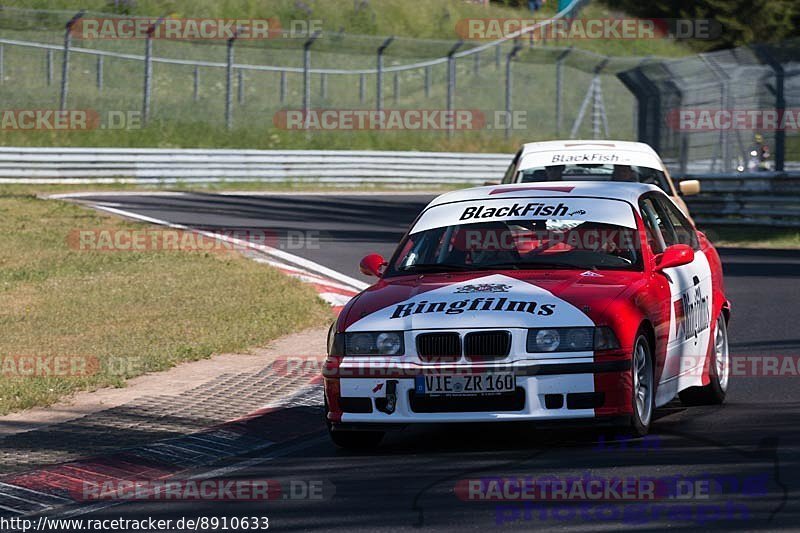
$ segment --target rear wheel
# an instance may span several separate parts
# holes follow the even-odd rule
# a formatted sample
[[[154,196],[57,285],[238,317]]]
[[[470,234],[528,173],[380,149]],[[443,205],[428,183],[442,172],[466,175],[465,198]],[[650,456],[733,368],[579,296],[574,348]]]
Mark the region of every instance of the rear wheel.
[[[724,315],[721,312],[717,320],[714,335],[714,347],[711,354],[712,360],[709,369],[709,384],[698,387],[692,387],[680,392],[679,397],[682,403],[687,406],[706,405],[718,405],[724,402],[729,382],[730,370],[730,362],[727,327]]]
[[[654,409],[654,377],[651,346],[645,335],[640,333],[637,337],[632,356],[632,412],[630,427],[631,433],[636,436],[643,436],[648,433]]]

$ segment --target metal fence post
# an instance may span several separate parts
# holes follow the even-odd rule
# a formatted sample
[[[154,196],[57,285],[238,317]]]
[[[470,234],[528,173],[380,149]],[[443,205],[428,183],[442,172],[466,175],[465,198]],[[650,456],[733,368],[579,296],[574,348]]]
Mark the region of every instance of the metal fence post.
[[[0,84],[4,84],[5,72],[5,58],[4,49],[5,51],[4,45],[0,44]]]
[[[474,55],[474,75],[479,77],[480,73],[480,52],[479,52],[475,54]]]
[[[458,41],[449,51],[447,55],[447,66],[448,70],[447,85],[447,97],[446,106],[450,123],[450,127],[447,128],[448,137],[452,137],[453,133],[453,127],[452,114],[454,106],[454,102],[456,85],[456,69],[455,58],[454,56],[457,51],[464,43],[463,41]]]
[[[399,100],[400,85],[399,74],[398,72],[395,72],[393,82],[393,103],[397,104]]]
[[[150,114],[151,100],[152,78],[152,59],[153,37],[157,27],[163,20],[163,16],[149,27],[147,31],[145,54],[145,64],[144,83],[143,96],[142,119],[143,124],[146,125],[148,122]]]
[[[226,128],[229,130],[233,127],[233,97],[232,92],[233,76],[234,54],[234,43],[238,35],[238,27],[232,37],[228,39],[227,44],[226,84],[225,115]]]
[[[394,41],[394,35],[385,40],[377,50],[377,62],[376,85],[376,109],[379,113],[383,108],[383,73],[384,63],[383,54],[388,47]]]
[[[149,117],[150,109],[151,89],[152,67],[152,39],[149,32],[146,40],[145,53],[145,66],[144,77],[143,98],[142,115],[143,123],[147,124]]]
[[[197,102],[199,99],[199,67],[195,65],[193,72],[193,101]]]
[[[66,24],[64,43],[64,54],[62,66],[62,74],[60,96],[60,109],[65,111],[67,102],[68,92],[69,61],[69,57],[71,41],[71,29],[84,14],[83,10],[72,17]]]
[[[786,105],[784,91],[785,72],[783,67],[779,62],[775,62],[773,67],[775,71],[776,83],[774,94],[776,99],[776,109],[782,123],[785,112]],[[775,133],[775,170],[780,172],[784,171],[785,159],[785,147],[786,133],[784,128],[779,128]]]
[[[778,115],[778,120],[781,124],[784,118],[786,105],[785,94],[785,71],[784,67],[768,50],[765,46],[758,46],[754,48],[761,61],[768,65],[774,71],[775,79],[775,86],[766,84],[767,89],[775,96],[775,108]],[[786,136],[785,129],[777,128],[774,135],[775,143],[775,170],[781,172],[785,170],[785,146]]]
[[[701,60],[708,65],[720,85],[720,103],[722,109],[730,110],[730,89],[728,85],[729,77],[727,73],[709,57],[704,54],[700,54]],[[730,145],[728,131],[721,127],[719,134],[721,150],[722,168],[723,172],[731,172],[730,149]],[[712,160],[712,169],[715,164]]]
[[[53,79],[53,50],[49,48],[46,52],[46,80],[47,86],[51,86]]]
[[[496,68],[500,69],[501,63],[501,47],[502,46],[498,45],[495,48],[495,62]]]
[[[512,76],[512,60],[522,47],[522,45],[516,41],[513,47],[506,57],[505,96],[505,108],[506,114],[505,118],[506,122],[505,133],[505,138],[509,139],[511,134],[512,122],[511,118],[512,112],[512,99],[513,95],[512,90],[512,85],[513,81]]]
[[[243,69],[237,69],[237,103],[241,105],[245,102],[245,84],[244,73]]]
[[[424,93],[426,98],[430,98],[431,78],[431,67],[426,65],[424,72]]]
[[[366,74],[360,74],[359,79],[359,102],[363,104],[365,102],[366,90]]]
[[[280,71],[280,90],[279,88],[280,95],[280,102],[285,104],[287,93],[287,77],[285,71]]]
[[[314,42],[319,36],[319,32],[315,32],[304,44],[304,60],[303,64],[304,78],[303,114],[304,117],[306,117],[311,105],[310,69],[310,60],[311,58],[310,49]]]
[[[103,91],[104,79],[104,65],[103,56],[97,56],[96,77],[96,83],[98,91],[101,92]]]
[[[322,100],[326,100],[328,96],[328,81],[327,74],[320,74],[320,93]]]
[[[555,108],[556,118],[556,137],[560,136],[563,119],[563,63],[566,58],[572,51],[572,47],[562,52],[556,59],[556,103]]]

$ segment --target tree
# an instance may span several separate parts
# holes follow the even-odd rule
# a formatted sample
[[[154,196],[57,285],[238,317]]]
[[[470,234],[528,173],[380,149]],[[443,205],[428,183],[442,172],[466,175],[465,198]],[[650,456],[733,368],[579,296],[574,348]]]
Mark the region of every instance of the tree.
[[[720,31],[709,40],[695,40],[690,43],[698,49],[707,50],[727,48],[754,43],[777,43],[793,37],[800,37],[800,4],[795,0],[652,0],[645,2],[638,0],[601,0],[608,6],[634,16],[645,18],[686,19],[712,19],[718,22]]]

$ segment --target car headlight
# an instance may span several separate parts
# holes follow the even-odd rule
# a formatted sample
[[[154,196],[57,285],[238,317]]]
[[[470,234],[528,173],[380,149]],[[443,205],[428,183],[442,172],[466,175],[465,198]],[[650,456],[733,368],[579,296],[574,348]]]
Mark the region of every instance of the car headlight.
[[[618,341],[612,330],[607,327],[576,327],[574,328],[552,328],[532,329],[528,330],[526,349],[527,353],[556,352],[570,352],[617,349],[619,345]]]
[[[358,355],[398,355],[404,353],[403,332],[360,332],[358,333],[347,333],[345,337],[345,355],[357,356]]]

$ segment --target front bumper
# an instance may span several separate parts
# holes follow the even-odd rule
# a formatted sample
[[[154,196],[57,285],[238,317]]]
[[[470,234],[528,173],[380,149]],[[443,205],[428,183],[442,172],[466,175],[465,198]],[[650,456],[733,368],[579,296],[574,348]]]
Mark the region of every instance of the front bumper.
[[[631,388],[630,357],[595,362],[592,358],[552,360],[546,362],[522,361],[513,364],[438,366],[434,368],[411,364],[402,365],[374,364],[367,369],[343,358],[330,358],[325,373],[325,389],[329,421],[334,424],[399,424],[422,423],[561,420],[629,415],[631,411]],[[472,372],[514,372],[517,388],[513,393],[485,396],[424,396],[415,391],[415,376],[434,371],[440,374]]]

